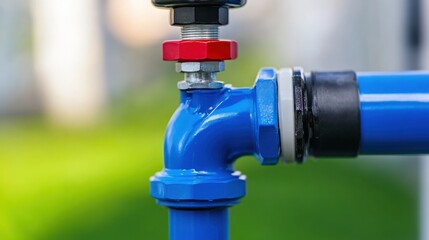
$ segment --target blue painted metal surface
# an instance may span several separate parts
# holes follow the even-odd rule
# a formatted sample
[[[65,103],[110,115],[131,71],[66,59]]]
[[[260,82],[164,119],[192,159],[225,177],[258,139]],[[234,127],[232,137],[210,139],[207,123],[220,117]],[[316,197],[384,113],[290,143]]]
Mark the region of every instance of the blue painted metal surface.
[[[361,154],[408,154],[429,153],[429,73],[412,73],[358,73],[358,83],[360,92],[361,110]]]
[[[192,211],[180,209],[169,209],[169,218],[170,228],[169,230],[170,240],[195,239],[216,240],[229,238],[229,212],[228,208],[215,208],[213,209],[207,209],[196,211]]]
[[[279,156],[279,139],[276,73],[274,69],[262,69],[253,88],[234,89],[227,87],[216,90],[197,90],[181,91],[181,103],[170,122],[165,136],[164,153],[165,169],[151,178],[151,195],[156,198],[159,204],[170,208],[170,239],[177,240],[185,239],[190,240],[203,239],[212,240],[227,240],[229,233],[228,207],[235,205],[246,194],[245,176],[233,169],[233,164],[237,158],[246,155],[254,155],[262,165],[277,164]],[[429,73],[359,73],[358,78],[361,107],[361,154],[404,154],[429,152]]]
[[[170,207],[170,239],[185,239],[189,240],[204,239],[228,239],[228,207],[238,203],[239,199],[245,195],[245,176],[233,169],[233,163],[239,157],[246,155],[255,155],[262,165],[277,164],[279,156],[279,132],[278,125],[276,73],[274,69],[264,69],[259,72],[258,78],[253,88],[234,89],[226,87],[218,90],[190,90],[181,92],[181,103],[171,120],[167,129],[164,146],[164,170],[151,178],[151,195],[156,198],[159,204]]]

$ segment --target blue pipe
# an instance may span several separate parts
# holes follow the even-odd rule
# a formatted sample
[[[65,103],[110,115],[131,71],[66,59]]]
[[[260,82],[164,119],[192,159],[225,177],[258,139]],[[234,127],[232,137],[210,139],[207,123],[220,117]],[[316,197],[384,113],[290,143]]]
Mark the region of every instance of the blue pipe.
[[[169,230],[170,240],[193,239],[215,240],[224,239],[228,239],[229,231],[229,212],[228,208],[218,208],[193,211],[173,208],[169,210],[169,223],[170,228]]]
[[[164,150],[164,169],[151,178],[150,188],[151,194],[159,204],[170,208],[170,240],[183,240],[211,239],[224,240],[229,239],[229,229],[228,208],[238,203],[246,193],[245,176],[234,170],[233,165],[236,159],[245,155],[254,155],[262,165],[272,165],[278,162],[280,151],[277,93],[277,78],[275,69],[262,69],[253,88],[236,89],[228,87],[215,90],[195,90],[181,91],[180,105],[170,121],[165,137]],[[358,73],[358,83],[360,100],[361,132],[360,154],[396,154],[429,153],[429,73]]]
[[[361,139],[360,154],[410,154],[429,153],[429,72],[415,72],[413,73],[358,73],[358,83],[360,94],[361,118]]]
[[[233,164],[236,159],[245,155],[254,155],[264,166],[278,163],[280,142],[279,138],[276,73],[275,69],[262,69],[253,88],[234,89],[229,87],[213,90],[195,90],[181,91],[181,98],[180,105],[170,121],[165,137],[164,150],[164,170],[151,177],[150,190],[152,196],[156,198],[158,203],[170,208],[170,239],[179,240],[183,239],[190,240],[210,239],[224,240],[228,239],[228,207],[235,205],[245,194],[245,176],[233,169]]]

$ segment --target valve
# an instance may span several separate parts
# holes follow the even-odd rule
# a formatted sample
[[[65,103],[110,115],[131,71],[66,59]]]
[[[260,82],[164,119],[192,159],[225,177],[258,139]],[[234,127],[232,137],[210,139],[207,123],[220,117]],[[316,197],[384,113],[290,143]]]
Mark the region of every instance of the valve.
[[[181,40],[177,40],[167,41],[163,43],[163,60],[168,61],[177,61],[176,71],[184,73],[184,80],[178,83],[179,90],[204,89],[220,89],[224,87],[224,83],[217,80],[216,73],[225,70],[225,65],[223,61],[237,59],[237,44],[235,41],[219,39],[219,26],[227,25],[229,21],[229,8],[235,8],[244,6],[247,0],[151,0],[156,7],[171,8],[170,21],[171,26],[181,26]]]
[[[364,74],[351,71],[335,72],[305,72],[300,68],[277,70],[270,68],[260,70],[254,88],[233,88],[217,80],[216,74],[225,70],[225,61],[237,58],[237,42],[219,39],[219,27],[228,24],[229,8],[242,7],[246,0],[151,0],[157,7],[171,8],[170,23],[174,26],[181,26],[181,40],[166,41],[163,45],[163,60],[176,62],[176,71],[184,73],[184,80],[177,84],[180,90],[180,104],[170,121],[165,135],[164,150],[164,168],[150,179],[150,192],[159,204],[169,208],[170,240],[228,240],[228,208],[237,204],[246,192],[246,177],[234,168],[235,161],[242,156],[254,155],[262,165],[275,165],[281,157],[285,163],[303,163],[307,156],[322,157],[354,157],[361,154],[429,153],[429,83],[429,73],[383,74]]]

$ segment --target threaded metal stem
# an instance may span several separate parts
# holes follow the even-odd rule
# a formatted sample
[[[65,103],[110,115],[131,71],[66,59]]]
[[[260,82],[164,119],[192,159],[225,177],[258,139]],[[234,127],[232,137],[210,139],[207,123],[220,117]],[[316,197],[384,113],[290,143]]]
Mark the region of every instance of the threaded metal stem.
[[[216,69],[211,72],[201,71],[203,70],[199,69],[194,72],[185,72],[184,77],[184,81],[179,82],[178,85],[179,89],[183,90],[192,89],[218,89],[224,86],[223,82],[217,81],[216,74],[219,70]],[[182,40],[215,40],[219,39],[219,25],[186,25],[182,27],[181,32],[181,36]]]
[[[181,38],[184,40],[208,39],[219,39],[219,27],[216,25],[184,25],[186,26],[182,26],[181,33]]]

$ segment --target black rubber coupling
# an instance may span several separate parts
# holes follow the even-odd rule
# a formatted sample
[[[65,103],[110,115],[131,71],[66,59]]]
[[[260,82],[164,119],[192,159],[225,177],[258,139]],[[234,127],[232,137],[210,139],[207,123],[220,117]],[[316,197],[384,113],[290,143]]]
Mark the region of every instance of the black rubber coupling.
[[[308,103],[308,123],[311,134],[309,141],[309,153],[314,156],[319,157],[346,157],[355,156],[359,153],[360,139],[360,104],[358,87],[356,73],[351,71],[345,72],[312,72],[310,78],[306,80]]]
[[[305,117],[302,123],[295,123],[295,129],[301,130],[301,135],[296,132],[296,136],[304,136],[304,143],[306,147],[300,147],[296,150],[304,149],[310,155],[317,157],[350,157],[357,156],[359,152],[361,134],[359,89],[358,88],[356,73],[352,71],[345,71],[343,72],[313,72],[305,76],[305,85],[298,81],[294,81],[295,93],[295,105],[302,106],[295,108],[298,115]],[[302,94],[297,94],[297,88],[301,88]],[[301,155],[297,152],[296,156],[306,156],[304,151]]]

